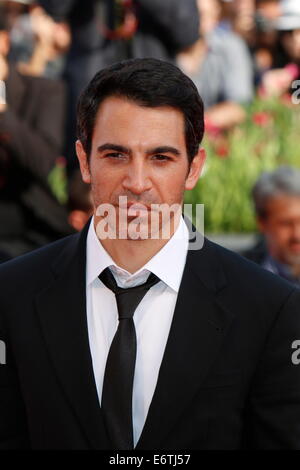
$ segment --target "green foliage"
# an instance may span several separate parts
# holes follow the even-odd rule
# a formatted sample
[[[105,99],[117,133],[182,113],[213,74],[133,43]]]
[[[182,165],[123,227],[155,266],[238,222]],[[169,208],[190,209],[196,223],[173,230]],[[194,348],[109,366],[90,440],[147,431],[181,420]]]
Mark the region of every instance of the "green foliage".
[[[56,198],[60,204],[65,205],[68,199],[67,186],[68,188],[67,182],[66,163],[64,157],[59,157],[56,161],[55,165],[51,171],[48,176],[48,183],[52,193]]]
[[[228,133],[226,138],[218,136],[209,136],[205,138],[203,145],[207,153],[207,161],[202,175],[194,191],[187,192],[185,202],[194,204],[202,202],[205,206],[205,230],[210,233],[251,232],[256,229],[251,196],[251,188],[260,174],[264,171],[270,171],[281,165],[289,165],[300,167],[300,147],[299,142],[300,106],[288,106],[275,99],[263,101],[257,99],[247,110],[247,118],[243,124]]]

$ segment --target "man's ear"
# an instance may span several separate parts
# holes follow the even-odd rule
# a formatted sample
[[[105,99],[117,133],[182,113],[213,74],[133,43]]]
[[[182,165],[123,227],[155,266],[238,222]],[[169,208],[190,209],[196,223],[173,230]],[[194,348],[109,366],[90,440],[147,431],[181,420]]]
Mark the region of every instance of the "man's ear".
[[[80,169],[82,177],[82,180],[86,183],[91,183],[91,178],[88,159],[87,155],[84,149],[80,140],[76,140],[76,151],[77,157],[79,161]]]
[[[187,190],[191,190],[195,187],[197,183],[204,165],[206,158],[206,153],[204,149],[200,148],[194,158],[193,158],[185,184],[185,189]]]

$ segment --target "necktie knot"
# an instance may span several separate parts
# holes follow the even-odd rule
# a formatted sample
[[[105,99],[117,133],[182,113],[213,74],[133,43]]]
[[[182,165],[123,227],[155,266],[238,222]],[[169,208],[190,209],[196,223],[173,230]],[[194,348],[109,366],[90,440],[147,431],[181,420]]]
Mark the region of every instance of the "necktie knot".
[[[118,286],[114,277],[110,269],[106,268],[100,275],[99,278],[104,284],[108,288],[115,294],[118,308],[119,320],[122,320],[132,318],[137,307],[149,289],[159,281],[158,277],[151,272],[146,282],[140,285],[134,287],[126,288],[122,288]]]

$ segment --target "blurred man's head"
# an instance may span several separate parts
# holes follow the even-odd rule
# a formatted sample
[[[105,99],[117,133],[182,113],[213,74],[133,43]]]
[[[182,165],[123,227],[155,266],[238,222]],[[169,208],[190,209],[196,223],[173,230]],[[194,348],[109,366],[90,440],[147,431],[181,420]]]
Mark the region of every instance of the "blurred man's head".
[[[278,261],[293,266],[300,265],[300,170],[289,167],[280,167],[276,171],[268,173],[263,173],[253,188],[253,196],[259,229],[264,234],[270,254]]]
[[[281,14],[277,21],[276,26],[280,34],[280,41],[286,53],[290,59],[300,64],[300,4],[299,0],[281,0],[280,5],[281,10]]]
[[[200,30],[202,35],[205,35],[211,32],[216,27],[219,22],[221,14],[221,8],[220,1],[216,0],[197,0],[197,4],[200,16]]]

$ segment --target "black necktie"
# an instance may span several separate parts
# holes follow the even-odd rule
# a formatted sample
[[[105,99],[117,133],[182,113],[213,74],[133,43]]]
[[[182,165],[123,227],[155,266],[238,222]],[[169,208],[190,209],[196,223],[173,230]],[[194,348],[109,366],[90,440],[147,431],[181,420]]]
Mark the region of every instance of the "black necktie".
[[[104,376],[101,406],[103,411],[106,427],[112,443],[117,450],[129,450],[134,448],[133,441],[132,410],[132,394],[136,354],[136,336],[133,318],[134,312],[144,296],[151,287],[159,281],[158,277],[151,273],[144,284],[130,288],[120,288],[117,284],[114,277],[109,268],[107,268],[100,274],[99,278],[105,285],[115,293],[117,303],[119,318],[118,328],[114,337],[108,354]]]

